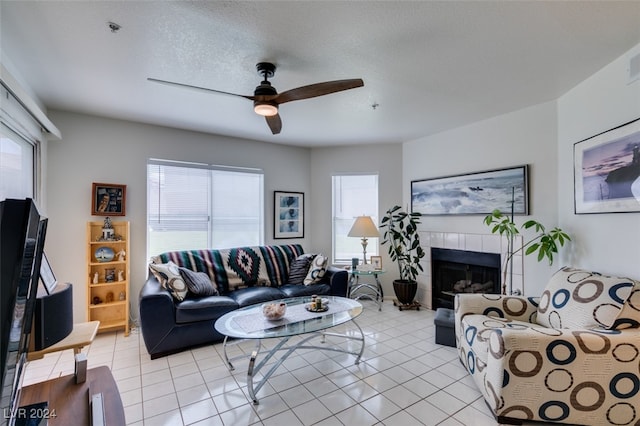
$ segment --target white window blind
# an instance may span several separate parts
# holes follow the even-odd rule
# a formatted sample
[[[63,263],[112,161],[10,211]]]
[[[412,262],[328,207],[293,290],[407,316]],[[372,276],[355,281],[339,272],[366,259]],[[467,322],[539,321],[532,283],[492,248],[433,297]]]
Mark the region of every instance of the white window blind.
[[[0,128],[0,201],[9,198],[36,198],[35,194],[36,154],[36,146],[3,125]]]
[[[370,215],[377,227],[379,223],[378,216],[378,175],[334,175],[332,187],[333,201],[333,255],[334,263],[351,263],[351,259],[355,257],[362,259],[363,252],[360,238],[356,238],[347,236],[357,216]],[[379,238],[368,238],[367,257],[378,254],[378,244]]]
[[[147,178],[148,254],[153,255],[167,251],[191,249],[220,248],[261,245],[263,241],[263,211],[263,174],[260,170],[224,168],[210,165],[150,160],[147,169]]]

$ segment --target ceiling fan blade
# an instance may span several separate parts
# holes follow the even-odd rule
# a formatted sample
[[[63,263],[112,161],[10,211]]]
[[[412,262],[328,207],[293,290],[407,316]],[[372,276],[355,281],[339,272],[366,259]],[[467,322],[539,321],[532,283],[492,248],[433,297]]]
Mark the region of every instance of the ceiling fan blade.
[[[362,79],[348,79],[346,80],[341,80],[331,81],[313,84],[289,90],[279,94],[275,100],[278,104],[286,103],[287,102],[312,98],[359,87],[363,87],[364,83]]]
[[[270,116],[266,116],[265,118],[268,125],[274,135],[280,133],[282,126],[282,122],[280,117],[279,114],[275,114],[277,115]]]
[[[168,85],[180,87],[206,91],[240,97],[250,100],[254,100],[255,98],[254,96],[250,96],[221,91],[203,87],[174,82],[152,78],[147,78],[147,80],[153,82]]]

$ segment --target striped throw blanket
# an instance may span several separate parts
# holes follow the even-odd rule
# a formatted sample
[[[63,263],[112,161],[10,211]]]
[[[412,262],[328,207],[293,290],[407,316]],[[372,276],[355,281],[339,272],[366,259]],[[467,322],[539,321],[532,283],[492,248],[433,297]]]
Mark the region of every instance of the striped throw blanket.
[[[189,250],[168,252],[152,257],[151,262],[157,264],[167,263],[171,261],[180,266],[199,272],[207,273],[212,281],[216,283],[221,294],[226,294],[231,291],[252,286],[271,286],[276,287],[287,282],[290,262],[305,252],[300,244],[292,244],[290,245],[242,247],[226,249]]]

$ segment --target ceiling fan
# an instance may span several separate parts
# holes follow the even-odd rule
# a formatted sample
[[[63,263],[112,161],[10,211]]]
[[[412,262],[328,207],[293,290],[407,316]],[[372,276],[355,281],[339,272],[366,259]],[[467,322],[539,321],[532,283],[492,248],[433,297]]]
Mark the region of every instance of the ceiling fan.
[[[269,127],[274,135],[280,133],[282,126],[282,122],[278,113],[279,105],[291,101],[302,100],[360,87],[364,85],[363,79],[349,79],[324,82],[313,84],[292,89],[279,94],[268,80],[275,74],[276,66],[268,62],[260,62],[256,66],[259,75],[263,76],[263,81],[256,88],[253,95],[242,95],[196,86],[152,78],[147,78],[148,81],[165,84],[202,90],[245,98],[254,102],[254,111],[258,114],[264,116]]]

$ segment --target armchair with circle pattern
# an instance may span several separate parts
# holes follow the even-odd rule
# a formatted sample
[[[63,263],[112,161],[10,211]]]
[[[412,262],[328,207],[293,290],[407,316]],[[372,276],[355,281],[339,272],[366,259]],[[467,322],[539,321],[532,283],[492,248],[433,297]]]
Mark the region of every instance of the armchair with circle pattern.
[[[498,422],[518,424],[528,420],[586,425],[640,425],[640,280],[602,275],[595,272],[565,267],[554,274],[540,297],[528,297],[480,294],[457,294],[455,301],[455,321],[456,343],[460,359],[473,378]]]

